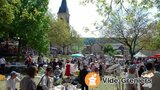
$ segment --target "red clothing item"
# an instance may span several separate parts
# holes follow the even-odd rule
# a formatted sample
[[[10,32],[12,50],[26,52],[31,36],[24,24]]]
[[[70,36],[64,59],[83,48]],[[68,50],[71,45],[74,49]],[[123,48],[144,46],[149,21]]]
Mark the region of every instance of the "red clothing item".
[[[70,67],[70,64],[67,64],[66,67],[65,75],[67,76],[71,76],[70,69],[71,65]]]
[[[28,59],[29,63],[30,65],[32,62],[32,57],[30,55]]]

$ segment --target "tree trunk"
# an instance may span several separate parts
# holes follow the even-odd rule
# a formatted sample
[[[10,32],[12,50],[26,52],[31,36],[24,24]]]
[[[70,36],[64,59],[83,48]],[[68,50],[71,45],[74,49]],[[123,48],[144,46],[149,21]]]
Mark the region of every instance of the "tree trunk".
[[[63,55],[65,55],[65,46],[61,47],[63,48]]]
[[[129,47],[130,59],[132,62],[134,58],[134,53],[132,49],[132,47]]]
[[[62,48],[63,48],[63,55],[66,55],[67,53],[67,48],[65,44]]]
[[[67,56],[69,53],[68,50],[69,52],[69,48],[67,47],[66,47],[66,52]]]
[[[80,46],[78,45],[77,49],[78,47],[78,50],[76,51],[80,52]]]
[[[131,61],[133,61],[134,57],[133,51],[131,54],[130,52],[131,57]]]

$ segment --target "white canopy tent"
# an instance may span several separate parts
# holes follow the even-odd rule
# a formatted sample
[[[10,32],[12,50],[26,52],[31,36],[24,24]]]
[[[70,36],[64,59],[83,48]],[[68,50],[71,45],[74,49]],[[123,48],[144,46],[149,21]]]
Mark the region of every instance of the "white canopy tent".
[[[139,52],[133,56],[136,58],[143,58],[148,57],[146,55],[140,52]]]

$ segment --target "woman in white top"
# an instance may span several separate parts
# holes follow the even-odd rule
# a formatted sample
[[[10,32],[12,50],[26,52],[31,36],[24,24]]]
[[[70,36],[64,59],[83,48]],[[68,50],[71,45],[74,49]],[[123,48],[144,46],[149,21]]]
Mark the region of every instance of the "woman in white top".
[[[5,74],[5,67],[6,61],[4,57],[0,56],[0,68],[1,66],[0,70],[2,74]]]
[[[16,83],[21,81],[20,80],[17,76],[18,74],[18,73],[14,71],[11,72],[11,77],[10,75],[6,82],[6,90],[17,90],[16,87]]]
[[[40,83],[43,88],[43,90],[52,90],[53,88],[53,78],[51,76],[53,72],[52,67],[48,66],[46,69],[46,73],[45,74],[42,78],[42,81]]]

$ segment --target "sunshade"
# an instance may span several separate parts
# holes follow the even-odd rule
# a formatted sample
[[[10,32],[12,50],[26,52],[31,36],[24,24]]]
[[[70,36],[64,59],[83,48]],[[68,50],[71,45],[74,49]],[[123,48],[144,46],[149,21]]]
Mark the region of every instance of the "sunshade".
[[[149,56],[146,58],[158,58],[155,56]]]
[[[147,56],[140,52],[139,52],[133,56],[136,58],[142,58],[147,57]]]
[[[72,54],[71,57],[84,57],[83,54]]]
[[[160,54],[157,54],[153,56],[160,57]]]

